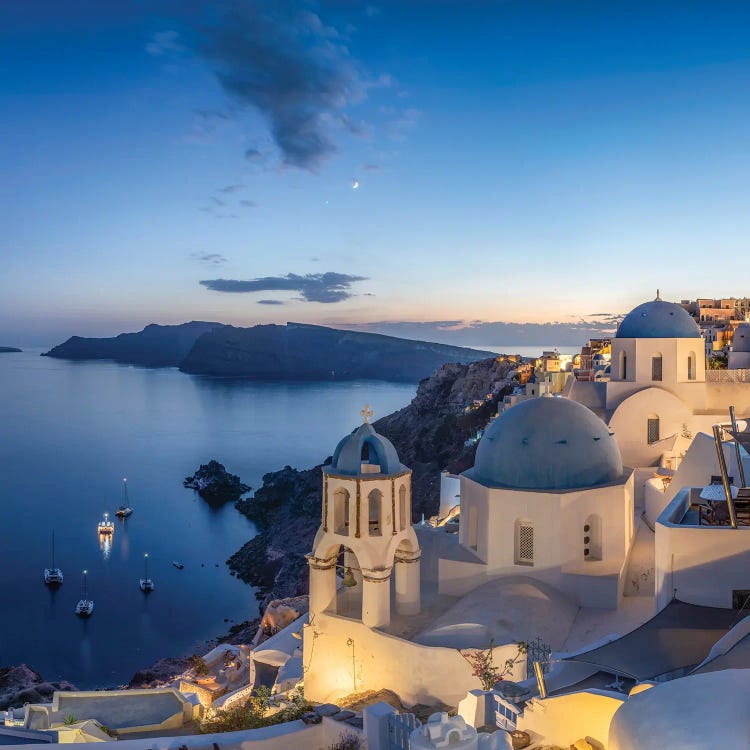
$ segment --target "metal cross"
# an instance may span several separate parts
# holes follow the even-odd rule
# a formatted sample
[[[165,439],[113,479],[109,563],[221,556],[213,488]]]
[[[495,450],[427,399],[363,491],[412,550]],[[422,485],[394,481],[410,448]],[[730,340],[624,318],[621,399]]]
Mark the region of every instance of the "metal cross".
[[[369,423],[370,418],[374,415],[374,411],[370,409],[369,404],[366,404],[363,410],[360,411],[360,413],[364,419],[365,423]]]

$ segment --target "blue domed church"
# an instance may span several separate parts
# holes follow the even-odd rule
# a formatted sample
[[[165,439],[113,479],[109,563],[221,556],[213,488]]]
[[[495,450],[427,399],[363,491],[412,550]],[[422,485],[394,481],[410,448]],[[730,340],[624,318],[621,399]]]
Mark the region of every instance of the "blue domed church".
[[[623,590],[627,558],[633,535],[633,471],[623,465],[617,441],[605,422],[586,407],[571,400],[548,396],[524,401],[491,422],[478,447],[474,466],[461,476],[461,504],[460,545],[475,559],[441,560],[440,580],[442,593],[461,593],[469,579],[479,582],[484,576],[523,575],[550,583],[583,606],[616,607]]]

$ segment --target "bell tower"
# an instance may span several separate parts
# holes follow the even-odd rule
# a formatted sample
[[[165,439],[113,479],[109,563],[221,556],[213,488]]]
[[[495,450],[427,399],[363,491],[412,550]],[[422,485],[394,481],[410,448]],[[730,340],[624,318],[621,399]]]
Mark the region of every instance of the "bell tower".
[[[363,424],[339,443],[330,464],[323,467],[322,518],[308,561],[310,570],[310,617],[322,612],[336,612],[337,592],[337,566],[343,574],[342,586],[362,586],[362,622],[372,628],[388,626],[391,615],[391,576],[395,576],[395,602],[399,614],[417,614],[420,609],[420,547],[411,522],[411,470],[401,464],[393,444],[377,433],[369,422],[374,413],[367,406],[362,410]],[[343,564],[338,562],[343,551]]]

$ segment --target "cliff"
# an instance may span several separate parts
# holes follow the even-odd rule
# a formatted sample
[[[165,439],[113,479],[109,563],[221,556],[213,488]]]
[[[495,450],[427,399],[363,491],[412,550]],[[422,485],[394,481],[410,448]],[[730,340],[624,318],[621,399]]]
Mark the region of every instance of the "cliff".
[[[466,365],[456,364],[443,365],[431,376],[420,383],[415,397],[408,406],[375,422],[373,427],[393,442],[403,463],[412,469],[413,522],[436,514],[439,503],[440,470],[460,472],[473,465],[476,444],[465,445],[466,441],[483,428],[497,409],[498,401],[511,390],[513,364],[492,357]],[[237,576],[258,588],[258,596],[266,603],[271,599],[289,597],[305,593],[307,584],[307,567],[304,554],[310,551],[313,538],[320,522],[322,481],[321,465],[300,471],[289,466],[263,476],[263,484],[252,497],[238,501],[236,507],[254,522],[259,533],[228,560],[229,566]],[[465,409],[476,401],[483,402],[476,408]]]
[[[261,325],[249,328],[222,327],[200,337],[182,363],[179,369],[188,373],[209,375],[238,376],[260,380],[328,380],[377,379],[396,381],[417,381],[427,376],[445,362],[471,362],[491,356],[491,352],[367,333],[294,323],[284,325]]]
[[[27,703],[37,703],[50,702],[55,691],[67,691],[76,690],[75,686],[67,682],[46,682],[41,675],[25,664],[13,667],[0,667],[0,710],[5,710],[10,707],[19,707]]]
[[[195,321],[178,325],[163,325],[150,324],[138,333],[124,333],[111,338],[89,338],[74,336],[42,355],[58,358],[78,360],[113,360],[117,362],[151,367],[178,366],[186,356],[200,336],[222,325],[218,323]]]

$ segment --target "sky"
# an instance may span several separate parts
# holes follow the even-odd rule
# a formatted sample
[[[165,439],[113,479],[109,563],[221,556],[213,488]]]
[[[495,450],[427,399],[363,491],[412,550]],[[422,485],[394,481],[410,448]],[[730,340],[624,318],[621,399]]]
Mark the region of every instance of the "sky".
[[[520,343],[525,335],[585,339],[657,291],[667,300],[749,294],[741,272],[750,234],[750,56],[748,3],[526,0],[438,2],[198,0],[6,0],[0,8],[0,345],[52,345],[72,335],[111,335],[156,323],[209,320],[243,326],[292,320],[434,338],[447,329],[476,345]]]

